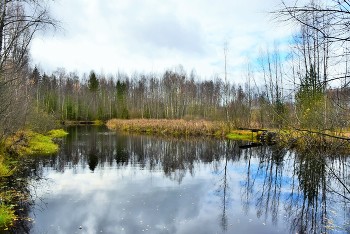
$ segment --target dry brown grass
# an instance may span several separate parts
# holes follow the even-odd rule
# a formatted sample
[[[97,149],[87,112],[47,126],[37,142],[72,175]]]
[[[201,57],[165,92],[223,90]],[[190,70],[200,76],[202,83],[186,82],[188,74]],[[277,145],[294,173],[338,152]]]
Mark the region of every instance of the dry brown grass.
[[[109,129],[133,132],[154,134],[161,135],[184,136],[218,136],[216,137],[226,136],[230,132],[231,126],[224,122],[217,121],[195,120],[188,120],[178,119],[174,120],[162,119],[135,119],[129,120],[113,119],[108,121],[106,125]]]

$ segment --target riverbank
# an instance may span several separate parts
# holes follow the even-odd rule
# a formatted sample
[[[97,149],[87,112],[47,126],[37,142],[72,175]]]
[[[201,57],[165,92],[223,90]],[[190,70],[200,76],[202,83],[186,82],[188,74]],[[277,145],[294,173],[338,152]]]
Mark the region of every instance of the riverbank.
[[[115,130],[135,133],[150,134],[154,135],[171,136],[182,136],[186,137],[193,136],[205,136],[226,138],[236,140],[242,140],[257,141],[258,134],[248,130],[241,130],[235,129],[233,125],[229,123],[222,121],[193,120],[173,119],[170,120],[166,119],[132,119],[128,120],[120,119],[113,119],[106,122],[106,126],[110,129]]]
[[[16,212],[16,205],[12,198],[18,196],[18,191],[14,191],[3,189],[1,183],[8,177],[14,175],[18,169],[18,162],[25,157],[40,155],[50,155],[56,153],[58,150],[58,145],[55,141],[55,139],[65,137],[68,133],[61,129],[55,129],[57,130],[52,130],[44,134],[37,133],[29,130],[23,131],[18,131],[18,132],[1,143],[0,152],[0,187],[2,188],[0,194],[0,230],[4,229],[5,231],[17,219]]]
[[[109,129],[113,130],[144,134],[167,136],[182,136],[186,137],[193,136],[205,136],[225,138],[233,140],[242,140],[254,142],[276,143],[282,147],[289,148],[296,148],[299,150],[305,150],[311,147],[334,150],[335,148],[344,154],[350,153],[350,135],[348,131],[344,131],[340,132],[336,131],[325,131],[321,132],[317,131],[293,128],[295,129],[264,129],[261,131],[256,131],[256,129],[251,129],[241,130],[234,127],[233,124],[222,121],[192,120],[188,120],[178,119],[174,120],[162,119],[131,119],[127,120],[121,119],[110,119],[106,124]]]

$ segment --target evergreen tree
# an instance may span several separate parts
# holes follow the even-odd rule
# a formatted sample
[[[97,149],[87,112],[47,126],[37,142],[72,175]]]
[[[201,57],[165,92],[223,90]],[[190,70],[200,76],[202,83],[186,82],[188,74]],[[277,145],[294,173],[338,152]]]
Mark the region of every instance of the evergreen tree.
[[[30,79],[33,84],[36,85],[40,82],[41,76],[39,71],[37,67],[35,66],[33,70],[31,76],[30,74]]]
[[[301,126],[305,128],[312,128],[316,129],[323,125],[323,120],[324,96],[323,86],[319,80],[317,74],[314,70],[313,66],[311,66],[309,71],[303,80],[297,93],[296,94],[296,103],[299,116],[299,120],[301,121]]]
[[[117,117],[120,118],[125,119],[129,118],[129,114],[126,101],[127,101],[126,97],[127,93],[127,86],[125,82],[120,82],[122,81],[118,80],[116,86],[117,107],[118,108],[117,113]]]
[[[99,86],[99,82],[94,71],[91,71],[89,76],[88,87],[90,91],[95,92],[98,90]]]
[[[98,109],[97,105],[98,101],[98,92],[97,92],[99,89],[99,81],[94,71],[91,71],[89,76],[88,85],[88,89],[93,93],[92,100],[92,108],[93,106],[92,112],[88,113],[88,119],[97,119],[100,117],[98,113]]]

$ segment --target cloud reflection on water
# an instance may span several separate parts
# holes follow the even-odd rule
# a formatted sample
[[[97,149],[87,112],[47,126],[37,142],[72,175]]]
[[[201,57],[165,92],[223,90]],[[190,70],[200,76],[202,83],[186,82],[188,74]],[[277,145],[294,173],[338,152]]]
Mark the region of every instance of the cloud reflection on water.
[[[294,173],[298,164],[294,154],[272,148],[261,148],[253,150],[240,151],[235,143],[216,140],[202,139],[180,140],[155,138],[144,136],[125,136],[117,134],[98,134],[100,130],[83,129],[72,131],[58,156],[43,162],[43,175],[49,179],[50,193],[37,189],[37,195],[46,202],[47,207],[41,211],[33,210],[32,215],[35,220],[31,233],[107,233],[219,233],[292,233],[300,227],[292,226],[291,222],[301,217],[298,213],[301,209],[300,205],[303,201],[303,195],[299,189],[298,178]],[[96,166],[92,171],[89,165],[89,154],[92,150],[98,159]],[[328,206],[339,207],[331,201],[327,201]],[[324,230],[322,226],[316,226],[315,231]]]

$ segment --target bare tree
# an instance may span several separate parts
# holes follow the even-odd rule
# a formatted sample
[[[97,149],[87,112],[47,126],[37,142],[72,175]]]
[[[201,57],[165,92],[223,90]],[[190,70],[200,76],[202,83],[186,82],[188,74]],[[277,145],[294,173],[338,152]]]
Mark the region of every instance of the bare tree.
[[[350,33],[349,29],[350,17],[350,0],[333,0],[325,1],[312,0],[308,4],[304,5],[299,5],[297,1],[292,5],[288,5],[282,0],[283,10],[278,11],[281,15],[285,17],[285,20],[291,21],[291,20],[317,31],[319,33],[324,37],[334,42],[344,42],[342,43],[350,42]],[[321,24],[315,24],[308,20],[310,15],[315,16],[314,20]],[[323,24],[325,17],[329,20],[327,23],[327,27]]]
[[[45,1],[33,0],[1,0],[0,5],[0,127],[0,136],[3,136],[11,132],[25,121],[25,114],[29,107],[28,104],[29,99],[26,87],[28,85],[27,73],[28,75],[29,47],[34,35],[37,31],[45,29],[47,25],[55,26],[56,22],[52,19],[48,13],[48,9]]]
[[[285,22],[290,22],[300,27],[300,30],[293,45],[294,49],[293,51],[296,59],[293,70],[295,72],[296,80],[299,80],[296,90],[296,118],[299,122],[300,126],[323,130],[338,128],[341,121],[346,117],[340,107],[345,107],[344,102],[341,103],[339,99],[335,99],[334,90],[344,89],[349,86],[349,82],[347,82],[348,72],[347,66],[350,37],[350,2],[347,0],[331,0],[327,1],[311,0],[304,5],[299,4],[297,0],[291,5],[282,0],[283,7],[275,13],[277,17]],[[332,84],[333,90],[330,89]]]

